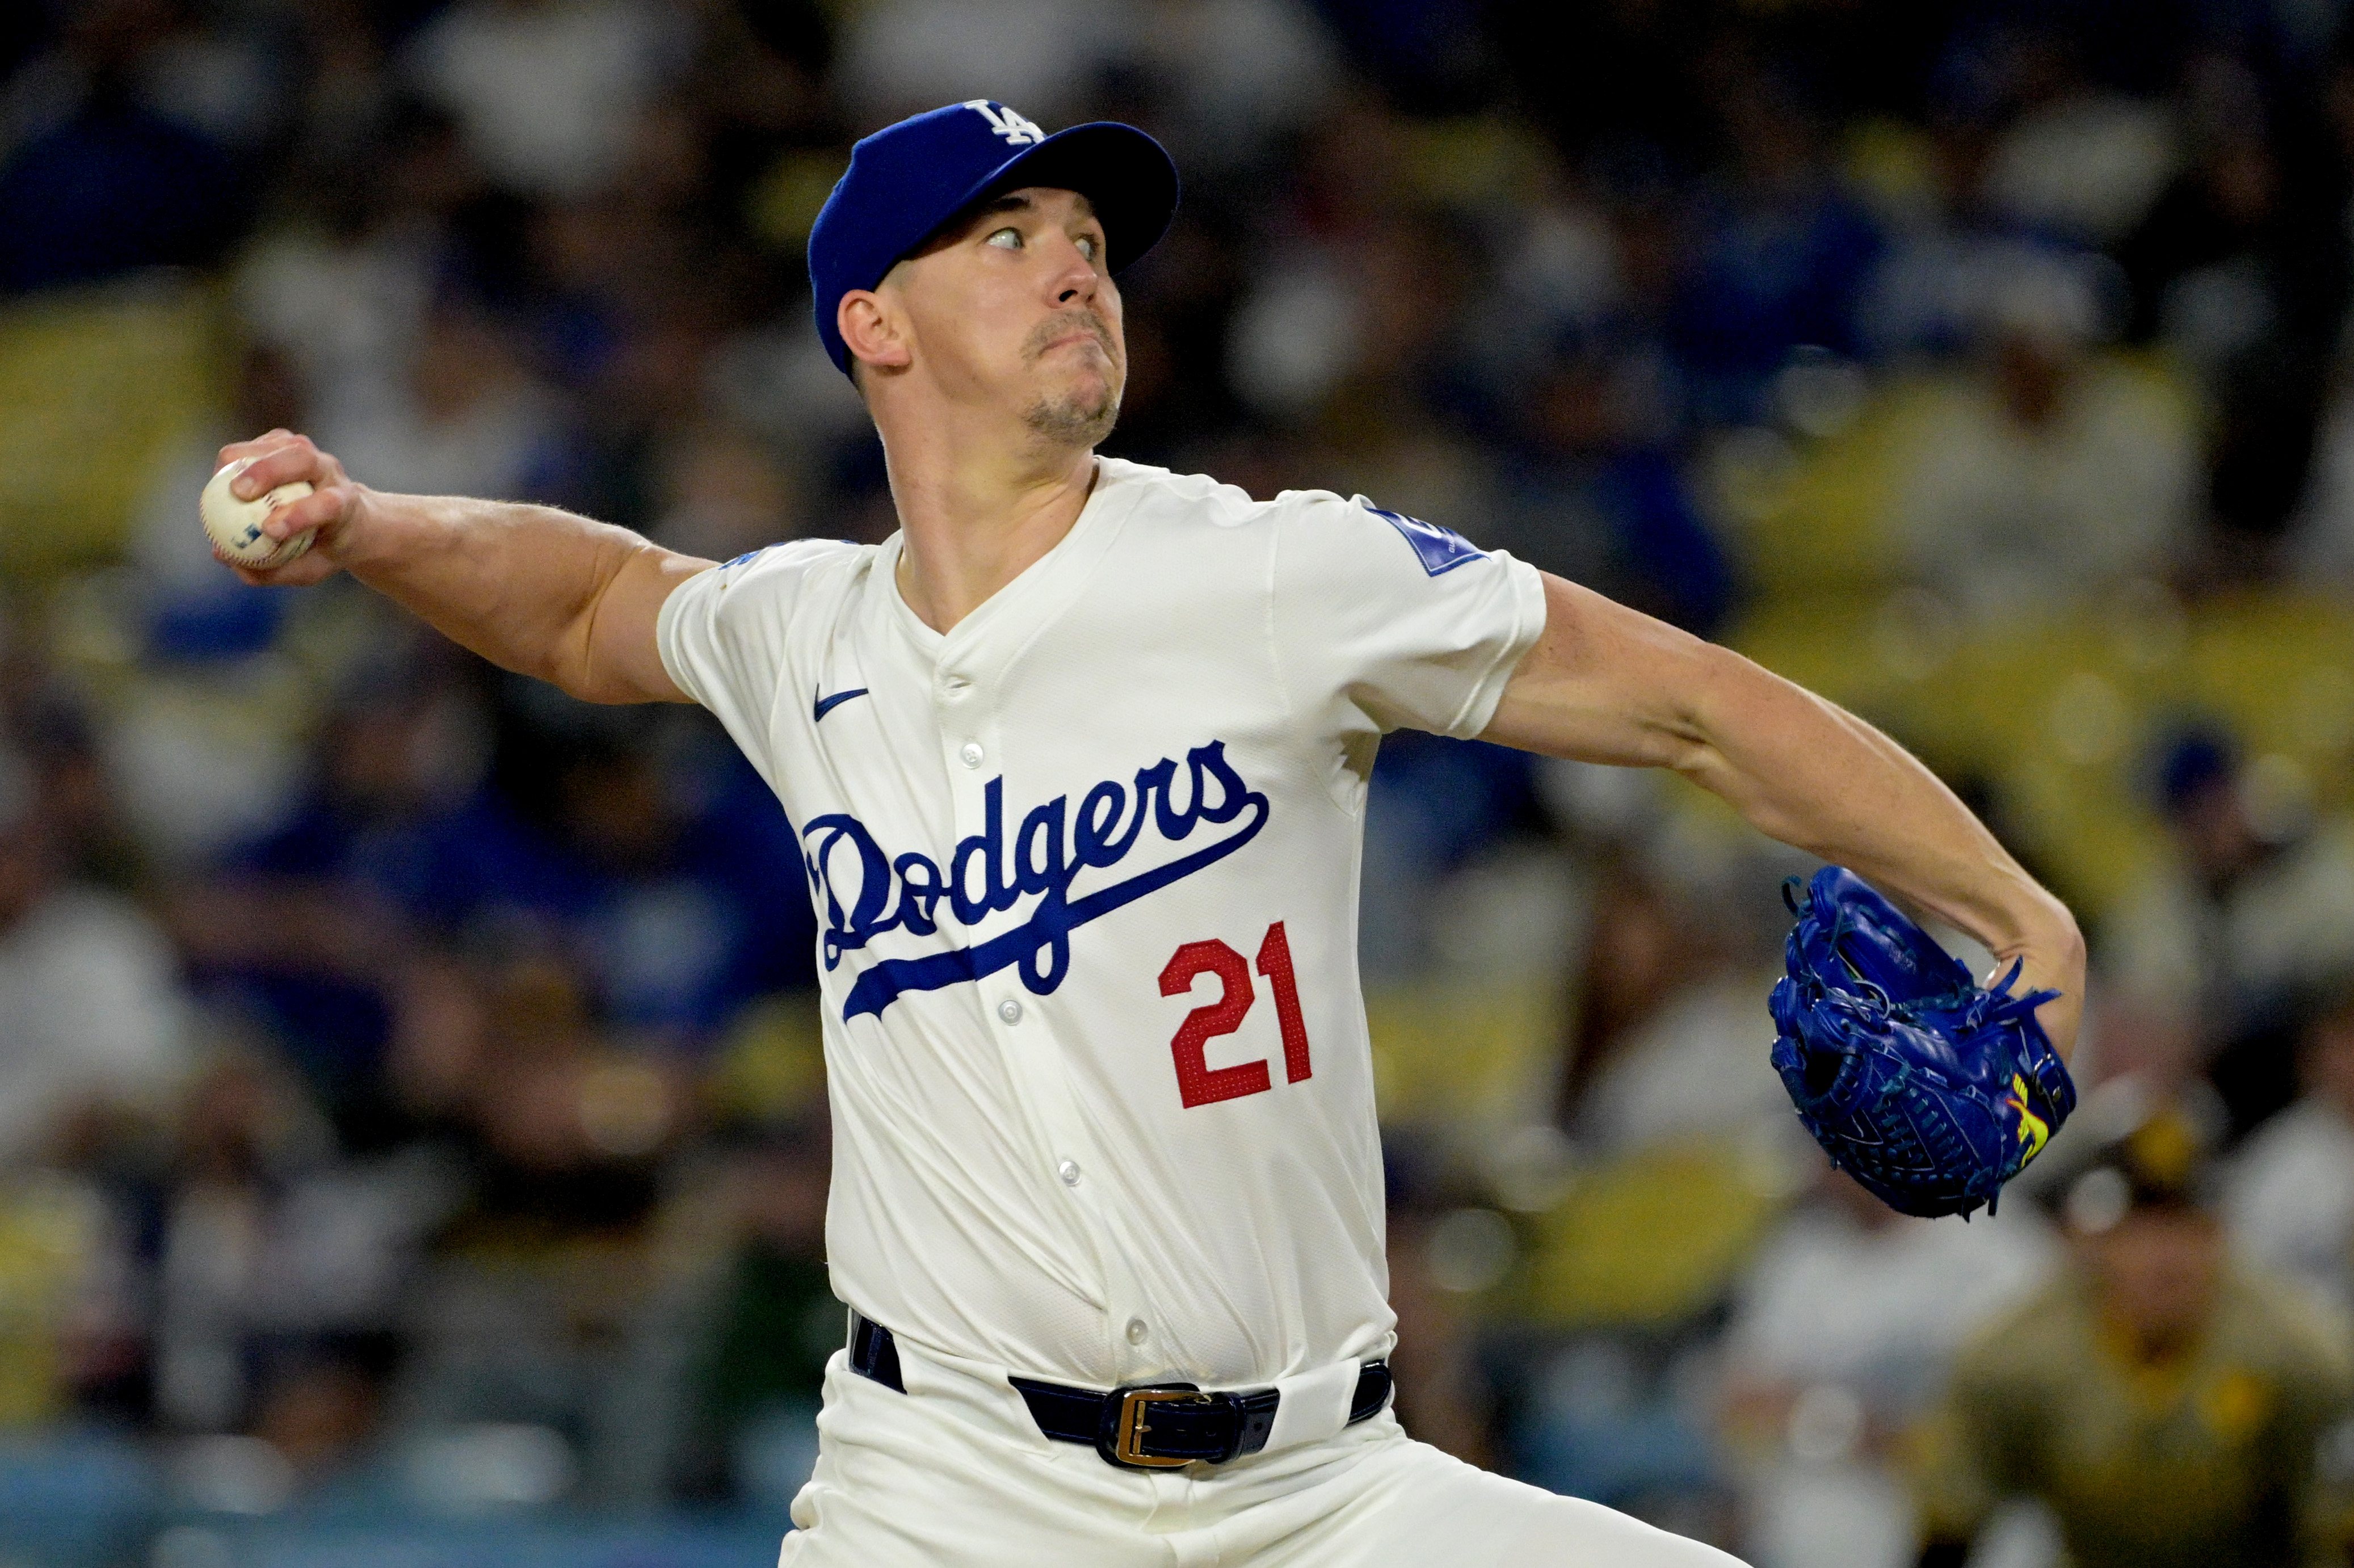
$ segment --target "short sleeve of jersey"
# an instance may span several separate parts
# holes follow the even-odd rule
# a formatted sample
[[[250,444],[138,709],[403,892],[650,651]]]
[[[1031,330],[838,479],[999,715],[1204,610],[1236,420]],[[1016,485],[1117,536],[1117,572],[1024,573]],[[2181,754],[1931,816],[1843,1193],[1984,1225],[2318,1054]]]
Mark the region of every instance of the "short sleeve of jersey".
[[[860,547],[842,541],[814,540],[769,546],[690,577],[673,588],[659,612],[656,628],[658,650],[667,672],[683,691],[715,715],[755,764],[767,773],[770,719],[786,667],[788,630],[811,567]]]
[[[1279,498],[1273,594],[1278,657],[1295,702],[1306,712],[1324,711],[1335,700],[1353,707],[1381,731],[1407,727],[1469,739],[1486,729],[1511,673],[1543,630],[1545,610],[1542,579],[1535,568],[1502,552],[1481,552],[1451,530],[1376,507],[1362,496],[1348,500],[1319,493],[1294,493]]]

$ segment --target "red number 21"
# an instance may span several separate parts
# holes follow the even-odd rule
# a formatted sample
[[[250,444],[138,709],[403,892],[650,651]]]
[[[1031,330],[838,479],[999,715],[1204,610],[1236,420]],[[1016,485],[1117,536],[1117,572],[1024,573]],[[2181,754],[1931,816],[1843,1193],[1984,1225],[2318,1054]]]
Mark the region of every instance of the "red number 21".
[[[1219,939],[1186,943],[1177,950],[1159,977],[1163,996],[1184,995],[1205,972],[1218,975],[1223,988],[1219,1000],[1190,1011],[1171,1044],[1182,1105],[1189,1108],[1263,1092],[1271,1088],[1271,1075],[1265,1059],[1215,1070],[1207,1066],[1204,1050],[1206,1041],[1235,1032],[1257,998],[1249,966],[1238,951]],[[1312,1075],[1309,1043],[1299,1003],[1292,960],[1282,921],[1269,926],[1257,955],[1257,969],[1273,987],[1288,1082],[1298,1083]]]

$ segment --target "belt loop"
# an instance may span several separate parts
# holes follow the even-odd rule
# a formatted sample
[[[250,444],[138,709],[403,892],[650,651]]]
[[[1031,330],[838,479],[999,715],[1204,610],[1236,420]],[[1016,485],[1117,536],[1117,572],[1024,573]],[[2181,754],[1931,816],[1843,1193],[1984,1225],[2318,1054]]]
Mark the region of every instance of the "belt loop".
[[[1302,1445],[1324,1441],[1341,1433],[1349,1423],[1363,1371],[1357,1361],[1335,1362],[1278,1382],[1280,1399],[1262,1452],[1278,1453]]]

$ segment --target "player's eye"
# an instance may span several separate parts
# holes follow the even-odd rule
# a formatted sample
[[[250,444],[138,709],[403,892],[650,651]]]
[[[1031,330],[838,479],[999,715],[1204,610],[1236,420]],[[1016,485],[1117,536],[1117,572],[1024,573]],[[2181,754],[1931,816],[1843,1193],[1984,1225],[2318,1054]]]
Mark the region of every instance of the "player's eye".
[[[1091,262],[1095,261],[1100,254],[1101,243],[1097,238],[1092,235],[1082,235],[1076,238],[1076,245],[1082,255]]]
[[[984,243],[1008,249],[1019,249],[1023,248],[1023,240],[1018,229],[1011,226],[993,232],[986,237]]]

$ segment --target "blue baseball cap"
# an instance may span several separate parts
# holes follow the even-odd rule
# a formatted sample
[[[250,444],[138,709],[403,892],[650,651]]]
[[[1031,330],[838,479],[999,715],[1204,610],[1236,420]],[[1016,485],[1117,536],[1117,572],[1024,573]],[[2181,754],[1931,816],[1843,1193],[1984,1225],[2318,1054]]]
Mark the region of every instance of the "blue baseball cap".
[[[1164,233],[1178,203],[1179,183],[1173,161],[1156,140],[1134,127],[1108,121],[1082,124],[1050,135],[1020,114],[993,101],[975,100],[918,114],[876,132],[855,143],[851,163],[821,211],[811,232],[808,253],[816,329],[835,366],[848,375],[852,360],[835,323],[843,295],[876,287],[891,267],[987,197],[1023,185],[1069,189],[1087,196],[1104,228],[1110,270],[1116,273],[1148,251]]]

